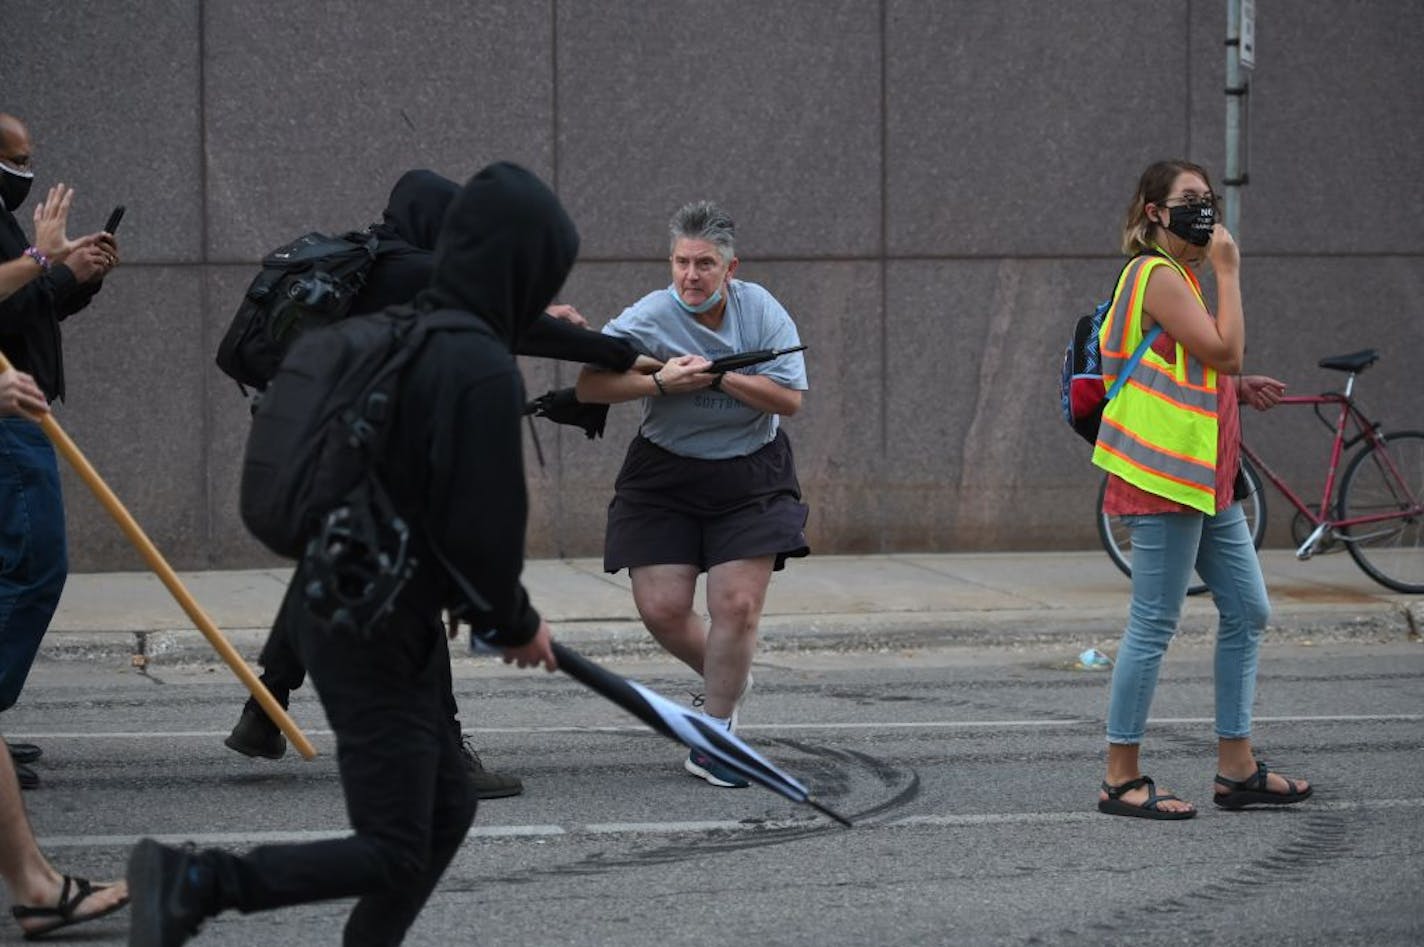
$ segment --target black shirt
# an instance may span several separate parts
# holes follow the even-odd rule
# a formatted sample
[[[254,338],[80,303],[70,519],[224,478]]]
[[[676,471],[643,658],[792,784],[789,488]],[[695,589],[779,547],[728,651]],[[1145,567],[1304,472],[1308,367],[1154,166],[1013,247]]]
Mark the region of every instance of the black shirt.
[[[65,392],[60,321],[87,306],[101,286],[101,280],[79,285],[71,269],[59,263],[0,303],[0,349],[17,370],[31,374],[47,398],[52,401],[62,399]],[[20,258],[30,242],[12,213],[0,206],[0,263]]]

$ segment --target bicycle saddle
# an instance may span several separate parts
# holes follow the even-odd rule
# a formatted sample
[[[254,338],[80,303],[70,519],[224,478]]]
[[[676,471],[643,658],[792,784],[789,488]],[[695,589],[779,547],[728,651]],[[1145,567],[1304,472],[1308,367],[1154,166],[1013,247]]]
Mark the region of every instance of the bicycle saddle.
[[[1379,358],[1378,352],[1372,349],[1366,349],[1356,352],[1343,355],[1325,357],[1318,362],[1318,366],[1322,368],[1358,373],[1376,362]]]

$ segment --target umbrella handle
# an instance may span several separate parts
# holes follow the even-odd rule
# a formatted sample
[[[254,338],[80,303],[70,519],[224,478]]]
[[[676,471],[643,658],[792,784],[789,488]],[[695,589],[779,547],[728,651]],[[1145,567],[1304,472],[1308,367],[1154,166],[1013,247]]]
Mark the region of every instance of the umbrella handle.
[[[39,423],[58,451],[74,468],[165,586],[230,669],[248,689],[264,711],[306,760],[316,757],[316,749],[193,598],[164,557],[50,413],[39,418],[31,418]],[[0,373],[8,370],[13,366],[0,352]]]

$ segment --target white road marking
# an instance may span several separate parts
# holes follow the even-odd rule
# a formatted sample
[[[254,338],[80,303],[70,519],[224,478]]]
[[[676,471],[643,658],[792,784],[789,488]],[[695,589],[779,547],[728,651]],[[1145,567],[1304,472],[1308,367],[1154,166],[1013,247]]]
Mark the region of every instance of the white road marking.
[[[1103,721],[1087,718],[1064,718],[1060,719],[984,720],[796,722],[739,725],[738,732],[773,732],[794,730],[841,731],[866,730],[959,729],[1048,729],[1091,725],[1098,726]],[[76,740],[220,739],[228,735],[229,731],[109,731],[41,731],[9,732],[6,738],[12,741]],[[630,725],[526,727],[476,727],[463,729],[466,735],[493,734],[524,735],[566,733],[647,733],[647,728],[639,723]],[[1400,722],[1424,722],[1424,714],[1396,714],[1256,716],[1255,723]],[[1151,718],[1148,725],[1211,725],[1215,718],[1199,717]],[[308,736],[332,736],[331,730],[302,728]]]
[[[663,835],[727,833],[762,833],[782,829],[810,827],[818,823],[802,820],[774,820],[761,822],[725,821],[649,822],[619,822],[560,825],[551,824],[474,826],[469,834],[472,838],[526,838]],[[1012,824],[1047,825],[1085,823],[1105,818],[1095,811],[1089,809],[1064,812],[1021,812],[912,815],[861,824],[866,828],[937,827],[973,827]],[[166,844],[192,843],[196,845],[241,848],[257,845],[302,843],[344,837],[350,834],[346,829],[217,833],[174,834],[151,836]],[[75,835],[38,838],[40,848],[45,851],[79,848],[129,848],[142,836],[132,835]],[[1424,797],[1362,801],[1311,801],[1301,806],[1299,811],[1357,811],[1424,808]]]

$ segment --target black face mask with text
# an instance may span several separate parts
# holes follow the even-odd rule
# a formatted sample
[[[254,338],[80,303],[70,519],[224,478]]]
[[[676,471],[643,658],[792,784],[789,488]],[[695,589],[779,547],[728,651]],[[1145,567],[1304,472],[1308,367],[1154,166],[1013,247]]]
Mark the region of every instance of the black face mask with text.
[[[1166,229],[1171,233],[1196,246],[1205,246],[1210,242],[1216,220],[1216,211],[1214,203],[1206,201],[1168,207],[1170,214]]]
[[[8,211],[13,211],[22,205],[29,193],[33,182],[33,173],[21,174],[3,165],[0,165],[0,201]]]

